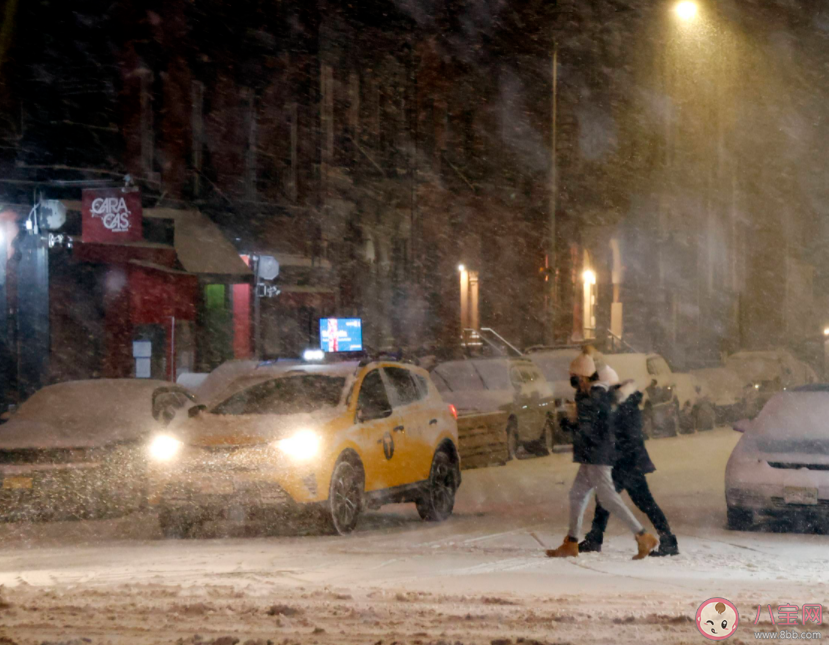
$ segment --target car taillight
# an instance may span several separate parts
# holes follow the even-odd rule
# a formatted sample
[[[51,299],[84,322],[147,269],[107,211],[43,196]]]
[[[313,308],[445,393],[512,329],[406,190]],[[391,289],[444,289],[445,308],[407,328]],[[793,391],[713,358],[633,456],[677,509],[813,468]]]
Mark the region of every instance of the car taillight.
[[[457,420],[458,416],[457,410],[456,408],[453,404],[449,404],[449,409],[455,419]]]

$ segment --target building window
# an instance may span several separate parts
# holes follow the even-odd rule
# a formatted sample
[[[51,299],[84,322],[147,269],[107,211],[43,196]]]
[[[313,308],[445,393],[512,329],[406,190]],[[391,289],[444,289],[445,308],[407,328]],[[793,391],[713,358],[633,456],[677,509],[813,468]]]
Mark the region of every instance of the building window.
[[[585,340],[596,338],[596,275],[594,271],[590,269],[586,269],[583,273],[584,293],[584,300],[583,307],[584,315],[583,334]]]

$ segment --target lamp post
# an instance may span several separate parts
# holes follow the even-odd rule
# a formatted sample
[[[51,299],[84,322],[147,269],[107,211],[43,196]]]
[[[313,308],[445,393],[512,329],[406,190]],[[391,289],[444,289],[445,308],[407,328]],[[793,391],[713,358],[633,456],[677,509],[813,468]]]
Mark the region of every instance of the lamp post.
[[[547,322],[545,332],[545,342],[549,345],[553,345],[555,341],[555,316],[557,301],[556,268],[556,232],[557,186],[557,79],[558,53],[558,44],[556,39],[553,44],[552,67],[551,121],[551,148],[550,171],[549,219],[548,234],[548,255],[546,265],[548,286],[548,293]]]

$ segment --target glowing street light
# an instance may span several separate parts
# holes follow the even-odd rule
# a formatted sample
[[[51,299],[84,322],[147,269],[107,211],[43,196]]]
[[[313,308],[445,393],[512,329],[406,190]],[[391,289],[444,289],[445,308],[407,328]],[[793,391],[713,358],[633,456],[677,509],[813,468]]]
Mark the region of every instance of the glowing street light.
[[[596,275],[594,271],[588,269],[583,272],[582,276],[585,284],[594,285],[596,284]]]
[[[698,11],[698,5],[693,0],[683,0],[676,5],[675,10],[680,19],[684,21],[689,21],[695,18]]]
[[[825,337],[829,337],[829,327],[825,327],[827,328],[824,328],[823,333]]]
[[[465,267],[463,264],[459,264],[458,266],[458,270],[459,272],[463,272],[465,271]]]

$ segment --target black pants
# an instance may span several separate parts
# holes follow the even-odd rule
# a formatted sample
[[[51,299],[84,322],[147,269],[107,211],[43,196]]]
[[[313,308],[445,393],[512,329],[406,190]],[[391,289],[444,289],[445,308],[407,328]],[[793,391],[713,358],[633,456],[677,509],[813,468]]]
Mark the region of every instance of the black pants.
[[[660,536],[671,535],[670,527],[665,515],[652,496],[646,477],[642,472],[627,472],[621,489],[627,491],[631,499],[637,508],[646,514]],[[590,536],[594,541],[601,543],[610,515],[609,511],[602,507],[597,500]]]

